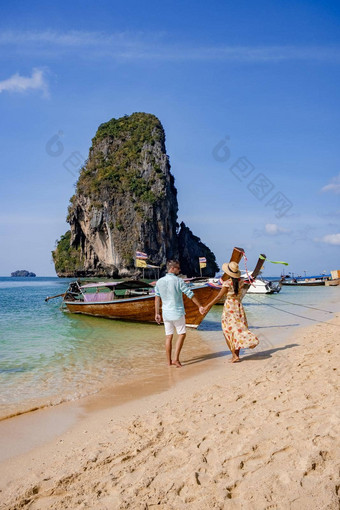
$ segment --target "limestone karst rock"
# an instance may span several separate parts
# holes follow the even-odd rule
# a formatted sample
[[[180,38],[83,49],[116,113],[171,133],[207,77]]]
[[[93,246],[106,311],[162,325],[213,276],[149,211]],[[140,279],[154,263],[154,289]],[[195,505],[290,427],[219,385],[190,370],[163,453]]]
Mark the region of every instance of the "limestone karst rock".
[[[34,272],[30,272],[26,270],[18,270],[11,273],[11,277],[36,277],[36,275]]]
[[[218,269],[215,258],[210,249],[201,242],[200,238],[194,235],[188,227],[182,222],[180,225],[180,229],[178,235],[178,241],[179,257],[181,264],[181,269],[183,274],[196,276],[200,274],[198,260],[199,257],[205,257],[207,261],[206,266],[202,271],[202,275],[211,275],[213,276]]]
[[[178,210],[177,194],[165,146],[165,134],[161,123],[154,115],[143,113],[135,113],[130,116],[114,119],[99,126],[89,152],[89,157],[79,176],[75,195],[71,198],[67,220],[71,230],[61,237],[52,253],[57,274],[61,276],[129,276],[136,274],[135,261],[135,251],[139,250],[147,253],[151,262],[164,268],[167,259],[179,257],[190,275],[200,274],[197,256],[206,256],[210,275],[218,269],[213,253],[184,225],[184,233],[178,232],[177,214]],[[196,257],[195,264],[190,261],[190,257]]]

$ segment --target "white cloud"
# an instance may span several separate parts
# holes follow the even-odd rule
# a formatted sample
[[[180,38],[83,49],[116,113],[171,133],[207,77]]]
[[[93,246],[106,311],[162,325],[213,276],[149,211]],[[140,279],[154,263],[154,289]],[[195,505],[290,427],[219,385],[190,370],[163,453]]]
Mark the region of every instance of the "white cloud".
[[[41,90],[46,98],[48,95],[48,85],[44,76],[44,72],[40,69],[33,69],[31,77],[22,76],[17,73],[12,76],[6,80],[0,81],[0,93],[4,91],[15,92],[21,93],[30,90]]]
[[[286,234],[290,233],[290,230],[279,226],[276,224],[272,224],[270,223],[265,225],[265,233],[269,235],[275,235]]]
[[[289,61],[315,61],[340,63],[340,46],[334,46],[215,46],[199,45],[195,43],[187,43],[171,42],[171,34],[162,32],[144,33],[118,32],[112,33],[89,31],[70,31],[60,32],[47,30],[45,31],[7,31],[0,33],[0,46],[5,47],[7,51],[11,48],[18,48],[21,52],[28,52],[43,55],[60,55],[66,52],[76,51],[78,56],[97,58],[105,57],[122,59],[184,61],[228,61],[257,63]],[[83,53],[79,52],[81,48],[85,49]]]
[[[320,239],[316,239],[316,241],[325,242],[323,243],[334,245],[340,245],[340,233],[335,233],[337,234],[332,234],[326,235]]]
[[[340,173],[339,175],[334,177],[328,185],[324,186],[321,190],[323,192],[324,192],[330,191],[340,195]]]

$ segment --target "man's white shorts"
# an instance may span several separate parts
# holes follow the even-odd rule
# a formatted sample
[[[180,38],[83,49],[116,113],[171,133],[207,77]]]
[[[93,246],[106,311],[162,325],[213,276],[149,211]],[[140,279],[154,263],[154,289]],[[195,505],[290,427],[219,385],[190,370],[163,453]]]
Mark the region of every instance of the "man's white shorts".
[[[186,332],[185,315],[183,315],[183,316],[176,320],[169,321],[165,320],[164,319],[165,333],[166,335],[170,335],[174,333],[175,327],[178,335],[187,333]]]

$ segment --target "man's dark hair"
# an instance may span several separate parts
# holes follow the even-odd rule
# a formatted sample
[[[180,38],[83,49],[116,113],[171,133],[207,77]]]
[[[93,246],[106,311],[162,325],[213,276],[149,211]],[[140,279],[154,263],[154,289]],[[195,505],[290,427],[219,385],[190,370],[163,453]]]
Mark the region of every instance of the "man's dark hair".
[[[180,264],[179,260],[175,259],[171,259],[173,260],[168,260],[167,263],[167,271],[171,270],[169,269],[176,266],[180,266]]]

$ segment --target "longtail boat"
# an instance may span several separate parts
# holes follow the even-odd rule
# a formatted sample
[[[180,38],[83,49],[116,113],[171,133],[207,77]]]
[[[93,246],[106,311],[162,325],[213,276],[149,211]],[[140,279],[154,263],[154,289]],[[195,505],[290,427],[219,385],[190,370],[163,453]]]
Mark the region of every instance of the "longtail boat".
[[[63,296],[63,309],[71,313],[80,314],[119,320],[151,323],[156,324],[155,317],[155,299],[154,286],[145,282],[137,280],[124,280],[120,281],[89,283],[83,284],[77,281],[71,282],[65,293],[46,298],[45,302],[57,296]],[[205,307],[220,291],[220,286],[197,282],[190,287],[198,301]],[[187,327],[197,328],[204,318],[192,300],[183,294],[183,299],[185,310]],[[244,253],[243,248],[234,248],[230,260],[239,263]],[[264,260],[260,258],[252,274],[256,278],[262,267]],[[244,284],[242,298],[250,285]],[[227,275],[223,274],[222,280],[226,279]]]
[[[330,280],[330,275],[317,275],[313,276],[297,277],[292,277],[286,278],[282,280],[282,285],[289,286],[323,286],[327,283],[326,282]]]
[[[64,296],[63,304],[69,312],[113,319],[152,323],[156,323],[155,318],[155,295],[153,286],[142,281],[132,280],[118,282],[109,282],[91,283],[82,285],[77,282],[72,282],[69,287]],[[183,299],[186,316],[186,325],[189,327],[197,328],[204,317],[199,311],[197,307],[192,300],[183,295]],[[218,293],[219,289],[213,289],[203,283],[203,285],[192,287],[195,296],[204,307]]]
[[[241,300],[243,299],[251,285],[251,281],[255,280],[260,273],[266,259],[266,255],[261,254],[254,269],[251,273],[251,280],[245,280],[241,292]],[[230,261],[237,262],[239,264],[241,260],[245,253],[242,248],[235,247],[232,254]],[[216,283],[209,283],[207,284],[213,288],[216,288],[220,290],[222,286],[221,283]],[[220,279],[220,280],[224,281],[229,277],[224,273]],[[217,304],[224,304],[225,296],[223,296]]]

